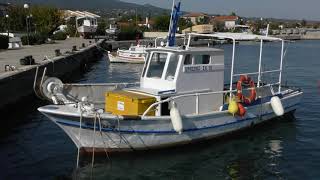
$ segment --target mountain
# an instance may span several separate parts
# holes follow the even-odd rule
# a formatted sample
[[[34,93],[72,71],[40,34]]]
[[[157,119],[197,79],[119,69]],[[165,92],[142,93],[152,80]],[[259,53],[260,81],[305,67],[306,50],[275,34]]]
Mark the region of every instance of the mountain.
[[[148,15],[146,14],[156,15],[170,12],[170,10],[157,7],[150,5],[151,4],[140,5],[132,3],[123,2],[119,0],[29,0],[25,1],[21,0],[0,0],[0,3],[4,3],[19,4],[27,3],[31,5],[35,4],[40,5],[48,5],[53,6],[64,9],[90,10],[94,10],[95,12],[99,12],[103,14],[110,14],[111,12],[115,13],[117,12],[122,13],[136,11],[139,13],[137,14],[143,14]]]

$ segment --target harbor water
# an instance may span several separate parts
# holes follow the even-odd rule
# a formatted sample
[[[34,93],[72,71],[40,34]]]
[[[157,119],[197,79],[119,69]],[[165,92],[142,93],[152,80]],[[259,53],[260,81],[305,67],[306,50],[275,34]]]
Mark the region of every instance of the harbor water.
[[[138,152],[127,154],[111,156],[109,159],[105,156],[96,157],[94,167],[91,167],[91,157],[81,157],[80,168],[76,169],[77,150],[74,144],[63,131],[47,118],[38,112],[36,108],[46,103],[39,100],[32,99],[34,106],[26,104],[21,108],[6,112],[1,118],[1,123],[6,124],[0,128],[0,180],[22,179],[26,180],[49,179],[180,179],[188,180],[205,179],[318,179],[320,175],[320,75],[320,41],[298,41],[287,45],[284,67],[285,71],[283,81],[289,85],[302,88],[304,93],[299,109],[295,112],[295,116],[278,119],[269,123],[219,139],[186,146],[148,152]],[[97,63],[90,67],[87,73],[70,81],[80,83],[131,82],[139,81],[142,65],[130,64],[107,64],[105,57]],[[240,73],[253,68],[257,68],[259,44],[255,43],[244,43],[235,53],[241,57],[236,62],[237,72]],[[263,69],[267,70],[277,66],[276,62],[280,61],[280,43],[265,43],[264,48]],[[225,49],[226,59],[226,70],[230,67],[231,46],[220,46]],[[270,75],[265,81],[277,79],[276,75]],[[230,78],[227,70],[226,79]]]

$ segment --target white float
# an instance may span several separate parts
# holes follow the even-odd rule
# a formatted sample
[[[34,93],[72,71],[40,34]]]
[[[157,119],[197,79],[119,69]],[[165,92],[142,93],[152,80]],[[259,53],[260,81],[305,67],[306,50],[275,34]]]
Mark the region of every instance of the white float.
[[[284,115],[284,109],[280,99],[278,96],[273,96],[275,97],[272,97],[270,101],[271,105],[272,108],[274,112],[277,116],[281,116]]]
[[[175,102],[172,102],[171,105],[170,114],[171,120],[174,130],[180,134],[182,133],[183,129],[182,119],[179,111]]]

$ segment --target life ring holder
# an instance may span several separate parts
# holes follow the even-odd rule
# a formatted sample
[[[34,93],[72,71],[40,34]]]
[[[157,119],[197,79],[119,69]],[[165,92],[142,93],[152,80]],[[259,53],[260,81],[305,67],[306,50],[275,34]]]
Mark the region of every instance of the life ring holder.
[[[254,81],[249,77],[246,75],[241,75],[239,81],[237,83],[237,96],[243,103],[248,105],[255,101],[257,95]],[[242,92],[243,88],[242,89],[243,84],[248,85],[249,85],[250,89],[250,96],[248,97],[244,96]]]

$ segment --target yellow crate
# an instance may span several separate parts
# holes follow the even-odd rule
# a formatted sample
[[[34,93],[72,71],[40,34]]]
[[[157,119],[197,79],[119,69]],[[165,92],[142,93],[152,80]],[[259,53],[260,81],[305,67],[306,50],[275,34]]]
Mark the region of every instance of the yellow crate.
[[[126,91],[112,91],[110,92],[106,92],[105,95],[105,111],[111,113],[115,115],[121,115],[134,116],[141,115],[147,110],[149,106],[156,102],[156,98],[149,96]],[[146,115],[152,116],[156,115],[155,114],[155,110],[154,109],[149,111],[150,112]]]

